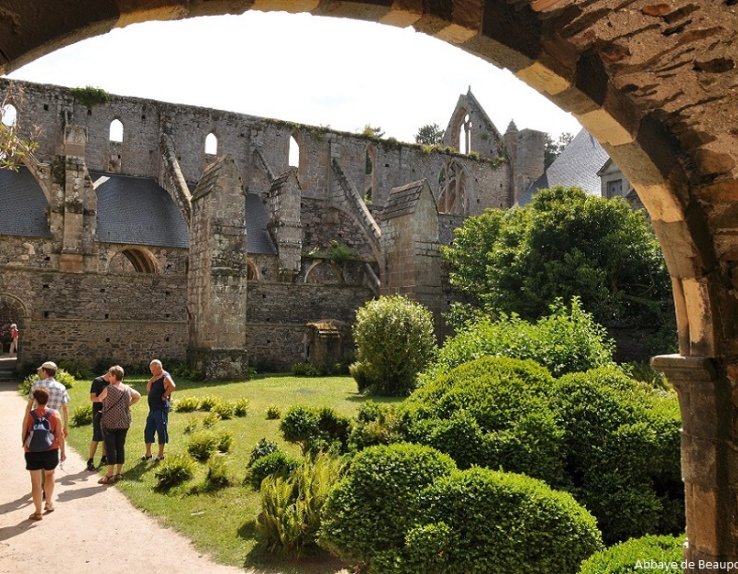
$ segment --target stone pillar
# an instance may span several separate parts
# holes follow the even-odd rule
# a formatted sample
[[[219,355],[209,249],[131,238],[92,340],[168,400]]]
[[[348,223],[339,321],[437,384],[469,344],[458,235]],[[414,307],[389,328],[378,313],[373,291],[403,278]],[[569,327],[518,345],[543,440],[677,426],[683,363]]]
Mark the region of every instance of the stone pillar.
[[[246,342],[247,261],[245,211],[245,192],[240,174],[232,158],[224,157],[211,164],[203,175],[192,196],[188,285],[189,339],[188,359],[192,367],[209,379],[244,378],[248,373]]]
[[[675,355],[653,357],[652,367],[664,373],[677,390],[682,418],[681,460],[683,481],[685,485],[685,503],[688,543],[685,553],[686,565],[685,574],[711,574],[735,572],[737,568],[728,568],[726,563],[738,564],[738,444],[738,420],[736,408],[738,404],[738,379],[729,380],[725,367],[716,359]]]

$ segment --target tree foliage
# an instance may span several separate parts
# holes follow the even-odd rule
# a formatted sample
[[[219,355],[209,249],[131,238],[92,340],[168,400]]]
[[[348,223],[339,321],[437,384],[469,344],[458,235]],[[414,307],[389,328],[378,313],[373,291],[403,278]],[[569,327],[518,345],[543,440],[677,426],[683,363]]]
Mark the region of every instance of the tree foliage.
[[[555,160],[572,140],[574,136],[568,132],[564,132],[559,135],[558,140],[554,141],[550,134],[546,133],[545,135],[544,152],[544,168],[548,168]]]
[[[30,136],[25,137],[21,128],[20,119],[12,111],[16,107],[10,102],[22,98],[22,93],[7,95],[0,103],[0,169],[6,169],[17,171],[26,157],[31,154],[38,146],[35,136],[35,130],[30,130]]]
[[[434,145],[442,143],[445,132],[438,124],[434,123],[432,124],[428,124],[421,126],[415,136],[415,142],[419,144],[428,145]]]
[[[470,307],[496,316],[501,313],[517,313],[524,319],[533,320],[546,314],[551,304],[558,298],[568,301],[576,295],[598,323],[611,327],[652,329],[673,323],[673,306],[669,279],[659,245],[643,213],[631,209],[622,198],[606,199],[587,195],[582,189],[557,187],[540,191],[527,206],[506,211],[490,210],[479,216],[470,218],[457,230],[452,245],[443,249],[444,258],[450,265],[450,281],[468,299]]]

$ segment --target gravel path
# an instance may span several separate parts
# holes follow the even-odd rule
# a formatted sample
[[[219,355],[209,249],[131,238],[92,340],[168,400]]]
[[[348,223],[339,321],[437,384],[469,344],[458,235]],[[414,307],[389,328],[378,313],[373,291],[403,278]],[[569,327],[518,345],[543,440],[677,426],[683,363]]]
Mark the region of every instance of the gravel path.
[[[27,519],[33,508],[31,499],[29,474],[26,470],[20,440],[20,430],[24,409],[24,401],[17,393],[15,384],[1,383],[0,388],[0,540],[0,574],[17,574],[33,568],[50,569],[63,573],[93,574],[143,573],[161,569],[168,574],[188,573],[244,574],[244,570],[216,564],[195,550],[187,539],[171,530],[163,528],[155,521],[133,507],[116,488],[98,485],[99,474],[85,471],[85,460],[70,448],[63,468],[56,471],[56,511],[36,523]]]

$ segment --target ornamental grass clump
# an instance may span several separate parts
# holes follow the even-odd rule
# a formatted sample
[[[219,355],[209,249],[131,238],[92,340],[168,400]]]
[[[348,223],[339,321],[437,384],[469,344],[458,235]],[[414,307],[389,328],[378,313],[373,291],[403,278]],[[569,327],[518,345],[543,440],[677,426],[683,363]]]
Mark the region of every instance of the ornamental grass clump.
[[[218,438],[214,432],[207,430],[201,430],[191,435],[187,445],[187,450],[191,457],[200,462],[208,460],[217,450],[218,444]]]
[[[157,481],[154,489],[160,491],[166,491],[187,481],[192,479],[196,470],[196,464],[194,460],[188,456],[183,454],[178,454],[165,459],[164,461],[160,462],[154,474]]]
[[[92,419],[93,415],[92,410],[92,404],[87,404],[76,407],[72,415],[72,425],[76,427],[88,425],[92,423]]]

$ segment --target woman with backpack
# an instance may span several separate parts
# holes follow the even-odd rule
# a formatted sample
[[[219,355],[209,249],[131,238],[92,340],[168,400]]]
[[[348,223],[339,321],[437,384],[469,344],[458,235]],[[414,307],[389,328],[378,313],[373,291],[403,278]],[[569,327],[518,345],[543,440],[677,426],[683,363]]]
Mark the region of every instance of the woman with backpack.
[[[33,397],[37,406],[25,415],[22,430],[22,441],[25,453],[26,468],[30,473],[32,488],[32,495],[35,511],[29,516],[29,520],[43,520],[42,505],[44,492],[46,497],[45,513],[54,512],[53,496],[54,492],[55,468],[66,459],[63,423],[59,412],[46,407],[49,400],[49,392],[44,388],[38,388],[33,391]]]

